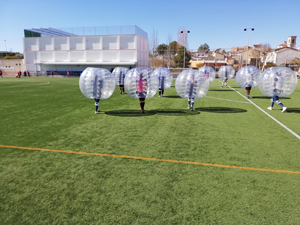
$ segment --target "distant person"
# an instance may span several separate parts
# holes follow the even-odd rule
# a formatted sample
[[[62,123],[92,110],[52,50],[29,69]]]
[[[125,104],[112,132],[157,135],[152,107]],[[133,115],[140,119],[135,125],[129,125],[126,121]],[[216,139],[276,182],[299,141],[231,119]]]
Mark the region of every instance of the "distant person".
[[[3,77],[2,70],[0,70],[0,75],[2,79]]]
[[[24,77],[28,76],[27,75],[26,71],[23,72]]]
[[[70,74],[68,70],[67,73],[68,79]]]
[[[185,91],[188,98],[188,110],[189,108],[192,112],[193,111],[194,101],[194,100],[196,93],[195,93],[197,85],[197,82],[195,82],[194,77],[194,75],[192,75],[190,79],[186,83],[186,89]]]
[[[124,94],[125,92],[124,88],[124,84],[125,74],[121,71],[123,70],[120,70],[119,81],[120,86],[119,84],[119,86],[120,94]]]
[[[144,112],[145,100],[147,93],[146,89],[147,85],[147,80],[142,78],[142,73],[140,73],[139,76],[138,80],[136,80],[137,92],[139,98],[141,110],[142,115]]]
[[[159,76],[159,97],[163,97],[164,95],[164,87],[165,77],[163,76]]]
[[[19,78],[21,78],[21,76],[22,72],[20,70],[18,73]]]
[[[101,91],[103,88],[103,79],[102,79],[97,76],[95,76],[95,78],[93,88],[93,96],[96,96],[100,98],[96,98],[94,99],[95,101],[95,114],[99,114],[98,107],[99,107],[99,103],[101,96]]]
[[[245,87],[248,100],[250,97],[250,93],[253,83],[253,74],[251,74],[249,70],[247,71],[248,77],[247,75],[245,79],[246,83],[245,81]]]
[[[28,70],[27,73],[28,77],[30,77],[30,74]]]
[[[279,95],[282,91],[282,87],[283,79],[278,72],[276,72],[275,77],[272,83],[273,89],[273,95],[271,99],[271,106],[266,109],[271,110],[272,110],[274,105],[274,101],[279,105],[282,107],[282,112],[285,112],[287,109],[287,107],[286,107],[280,102],[278,94]]]
[[[54,74],[54,73],[52,70],[51,72],[52,78]]]
[[[224,83],[225,84],[227,88],[229,86],[227,85],[228,75],[227,69],[225,66],[225,76],[223,81],[222,84],[221,88],[223,88]]]

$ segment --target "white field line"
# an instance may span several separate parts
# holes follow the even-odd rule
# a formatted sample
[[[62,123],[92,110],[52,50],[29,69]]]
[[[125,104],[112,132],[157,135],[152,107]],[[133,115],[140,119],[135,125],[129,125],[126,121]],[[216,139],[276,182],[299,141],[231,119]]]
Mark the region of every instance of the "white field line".
[[[255,106],[269,117],[279,124],[281,126],[291,133],[292,134],[297,138],[300,140],[300,136],[289,128],[283,124],[275,118],[269,114],[253,102],[240,93],[240,92],[229,86],[228,87],[233,90],[244,98]]]
[[[220,100],[229,101],[241,103],[252,104],[250,102],[238,101],[227,99],[218,98],[209,96],[204,96],[206,97]]]

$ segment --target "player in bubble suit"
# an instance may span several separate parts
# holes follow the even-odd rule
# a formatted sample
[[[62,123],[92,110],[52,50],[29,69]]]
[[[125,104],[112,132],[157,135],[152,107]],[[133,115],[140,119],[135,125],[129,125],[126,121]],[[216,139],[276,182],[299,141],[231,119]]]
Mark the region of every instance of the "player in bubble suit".
[[[101,90],[103,87],[103,79],[99,79],[98,76],[95,76],[95,78],[93,88],[93,95],[95,96],[99,96],[101,94]],[[99,114],[98,110],[99,104],[100,99],[96,98],[94,99],[95,101],[95,114]],[[99,88],[99,89],[97,88],[98,86]]]
[[[254,74],[250,73],[249,69],[247,69],[247,74],[248,72],[249,76],[246,76],[245,80],[246,81],[245,83],[245,87],[248,100],[250,97],[250,93],[253,83],[253,75]]]
[[[137,93],[139,97],[140,105],[141,109],[141,113],[144,113],[145,100],[147,93],[147,78],[143,79],[142,74],[141,72],[139,75],[139,77],[137,81],[136,79]]]
[[[191,79],[186,82],[186,91],[185,89],[186,94],[188,97],[188,110],[189,108],[192,112],[193,111],[194,101],[194,100],[196,93],[195,93],[197,85],[197,81],[195,81],[194,74],[192,74]]]
[[[271,110],[272,110],[275,102],[282,107],[282,112],[285,112],[287,108],[280,102],[279,97],[280,92],[282,92],[282,87],[283,79],[279,73],[277,71],[275,75],[275,77],[272,83],[273,89],[273,95],[271,99],[271,106],[266,109]]]
[[[159,91],[159,97],[163,97],[164,95],[164,84],[165,78],[166,77],[162,76],[157,77],[159,78],[159,88],[160,86]]]
[[[226,66],[225,68],[225,76],[223,81],[222,84],[221,88],[223,88],[223,87],[225,83],[226,87],[228,87],[227,84],[228,76],[228,72]]]

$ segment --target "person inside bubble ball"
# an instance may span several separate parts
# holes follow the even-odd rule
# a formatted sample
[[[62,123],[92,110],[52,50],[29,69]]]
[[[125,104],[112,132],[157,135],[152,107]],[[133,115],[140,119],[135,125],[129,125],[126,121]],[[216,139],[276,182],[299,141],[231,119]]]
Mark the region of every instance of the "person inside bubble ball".
[[[98,107],[99,107],[99,103],[101,94],[101,90],[103,87],[103,79],[99,79],[98,76],[95,76],[95,78],[93,82],[93,96],[97,96],[98,97],[99,95],[99,98],[95,98],[94,101],[95,99],[95,114],[99,114]]]
[[[120,84],[123,84],[123,85],[119,85],[120,94],[124,94],[124,80],[123,72],[120,70],[119,81]]]
[[[274,101],[279,105],[282,107],[282,112],[285,112],[287,108],[280,102],[278,94],[279,95],[282,91],[282,87],[283,79],[278,72],[276,72],[275,77],[272,83],[273,89],[273,95],[271,99],[271,106],[266,109],[271,110],[272,110],[274,105]]]
[[[137,81],[136,79],[137,93],[137,94],[139,98],[141,110],[141,113],[144,113],[145,100],[147,92],[146,88],[147,86],[147,79],[143,79],[142,73],[139,73],[139,76]]]
[[[223,81],[222,84],[221,88],[223,88],[223,87],[225,83],[226,87],[229,87],[227,86],[228,74],[226,66],[225,69],[225,76]]]
[[[164,92],[164,83],[165,77],[163,76],[159,76],[159,97],[163,97],[164,95],[163,96]]]
[[[209,71],[208,70],[204,70],[206,71],[204,72],[207,79],[209,79]]]
[[[194,101],[194,100],[196,93],[195,94],[196,89],[196,85],[197,83],[194,78],[194,74],[193,74],[190,79],[191,80],[187,81],[186,86],[186,93],[188,97],[188,110],[189,108],[192,112],[193,111]]]
[[[247,72],[248,76],[245,76],[245,87],[248,100],[250,97],[250,92],[252,87],[253,81],[253,76],[252,72],[251,75],[249,69],[247,69]]]

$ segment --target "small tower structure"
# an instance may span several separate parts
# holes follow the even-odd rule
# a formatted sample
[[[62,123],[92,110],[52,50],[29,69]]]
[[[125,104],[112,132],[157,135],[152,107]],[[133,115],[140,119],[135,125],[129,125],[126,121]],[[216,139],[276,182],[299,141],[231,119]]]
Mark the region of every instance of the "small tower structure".
[[[291,47],[292,48],[296,47],[296,40],[297,36],[289,36],[288,38],[287,47]]]

